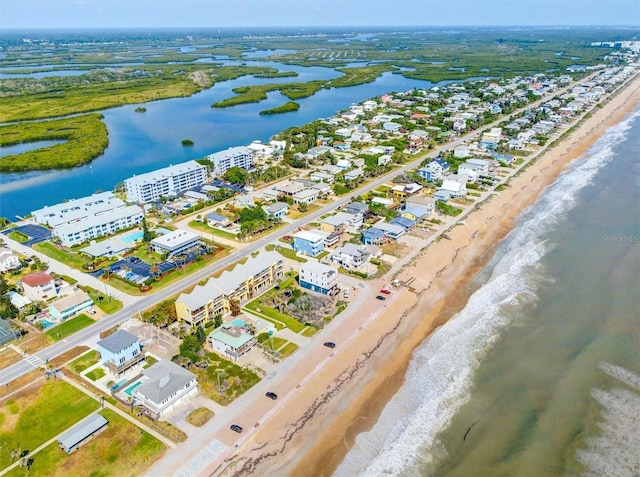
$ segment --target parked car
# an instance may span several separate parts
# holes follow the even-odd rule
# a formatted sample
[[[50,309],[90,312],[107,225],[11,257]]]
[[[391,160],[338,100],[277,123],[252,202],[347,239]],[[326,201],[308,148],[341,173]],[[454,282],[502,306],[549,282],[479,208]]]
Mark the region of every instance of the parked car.
[[[238,433],[242,433],[243,432],[243,428],[240,426],[236,424],[232,424],[230,427],[230,429]]]
[[[267,397],[273,400],[275,400],[279,397],[273,392],[270,391],[265,394],[266,396]]]
[[[376,295],[376,299],[383,301],[386,300],[386,297],[382,295],[378,295],[377,297]]]
[[[391,292],[389,290],[385,289],[382,289],[381,288],[380,293],[387,295],[389,295]]]
[[[334,342],[325,342],[324,345],[325,346],[329,348],[335,348],[335,346],[336,346]]]

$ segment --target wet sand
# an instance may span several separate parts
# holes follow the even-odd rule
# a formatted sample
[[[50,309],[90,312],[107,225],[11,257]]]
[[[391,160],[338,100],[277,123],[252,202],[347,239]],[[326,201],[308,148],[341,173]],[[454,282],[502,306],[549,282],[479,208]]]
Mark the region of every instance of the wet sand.
[[[463,219],[467,226],[457,226],[446,232],[449,238],[436,241],[396,271],[394,276],[404,281],[413,278],[409,289],[397,290],[380,317],[360,333],[349,346],[336,352],[337,356],[292,399],[284,410],[275,414],[237,453],[220,475],[330,476],[352,446],[356,436],[374,425],[384,407],[401,385],[414,348],[464,306],[471,291],[465,287],[490,259],[498,242],[514,228],[522,211],[534,202],[545,187],[552,183],[567,165],[582,154],[611,126],[622,120],[640,101],[640,78],[636,78],[614,97],[607,101],[558,144],[553,145],[510,181],[503,191],[491,197]],[[372,313],[381,303],[369,303],[360,311],[364,314]],[[369,286],[374,291],[389,281],[388,277]]]

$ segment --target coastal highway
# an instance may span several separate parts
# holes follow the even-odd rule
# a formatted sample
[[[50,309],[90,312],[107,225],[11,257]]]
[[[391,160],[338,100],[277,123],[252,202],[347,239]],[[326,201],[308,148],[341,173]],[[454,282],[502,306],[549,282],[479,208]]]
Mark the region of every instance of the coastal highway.
[[[350,202],[353,197],[358,196],[382,185],[398,175],[416,168],[427,158],[436,156],[444,150],[451,149],[480,134],[485,130],[494,126],[505,118],[493,122],[428,152],[380,177],[313,212],[282,227],[267,236],[249,244],[240,250],[236,250],[228,256],[193,273],[187,277],[150,295],[141,298],[133,304],[125,307],[119,312],[101,319],[91,326],[77,332],[69,337],[34,354],[43,361],[54,358],[78,346],[96,339],[100,332],[107,330],[123,322],[149,307],[176,294],[208,277],[218,271],[262,248],[279,237],[292,234],[305,224],[317,220],[323,215]],[[16,379],[35,368],[27,360],[22,360],[0,371],[0,386]],[[558,95],[582,82],[590,80],[592,74],[578,82],[569,85],[555,92]],[[550,98],[544,97],[539,100],[512,114],[535,107]]]

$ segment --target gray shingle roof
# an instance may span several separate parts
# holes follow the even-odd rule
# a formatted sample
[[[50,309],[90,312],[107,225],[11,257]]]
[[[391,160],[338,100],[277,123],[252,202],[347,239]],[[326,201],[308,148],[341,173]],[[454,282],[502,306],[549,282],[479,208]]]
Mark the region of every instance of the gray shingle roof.
[[[119,330],[104,339],[99,341],[97,345],[113,353],[117,353],[130,345],[135,343],[139,341],[136,336],[124,330]]]
[[[138,386],[134,392],[143,396],[154,403],[160,404],[167,399],[177,391],[196,378],[195,374],[168,360],[163,359],[142,372],[148,379]]]

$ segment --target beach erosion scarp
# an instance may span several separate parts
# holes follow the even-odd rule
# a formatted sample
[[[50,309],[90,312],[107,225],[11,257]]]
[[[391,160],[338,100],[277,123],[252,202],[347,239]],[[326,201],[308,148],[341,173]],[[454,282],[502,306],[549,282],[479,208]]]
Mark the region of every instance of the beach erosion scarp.
[[[220,475],[245,475],[246,470],[261,475],[331,475],[352,446],[357,435],[370,429],[377,421],[387,402],[391,399],[402,383],[414,349],[465,305],[471,292],[466,286],[491,258],[498,243],[514,228],[521,213],[536,200],[546,187],[553,182],[569,163],[578,158],[611,126],[621,120],[640,103],[640,78],[634,77],[613,97],[597,108],[561,141],[549,148],[521,173],[511,179],[507,187],[486,201],[464,219],[466,226],[453,227],[448,233],[449,240],[437,240],[395,272],[400,280],[412,279],[411,289],[404,292],[402,299],[389,303],[373,325],[362,331],[347,348],[340,350],[339,359],[335,359],[307,385],[310,392],[300,392],[288,404],[286,411],[277,414],[257,432],[250,442],[241,448],[232,463]],[[387,282],[387,278],[371,285],[371,290]]]

